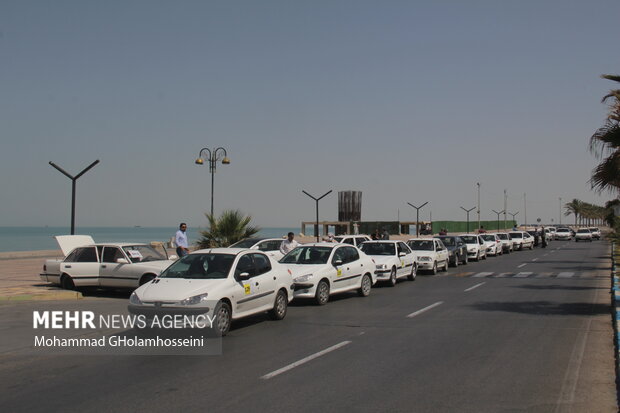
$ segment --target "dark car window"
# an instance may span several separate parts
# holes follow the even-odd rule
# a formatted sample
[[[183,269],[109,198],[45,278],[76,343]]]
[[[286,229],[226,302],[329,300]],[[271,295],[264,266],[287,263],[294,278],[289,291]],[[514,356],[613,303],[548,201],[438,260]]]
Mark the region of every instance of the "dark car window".
[[[399,254],[400,252],[404,252],[406,254],[412,253],[409,247],[404,243],[403,242],[399,242],[398,245]]]
[[[359,246],[361,250],[368,255],[380,256],[382,255],[387,256],[395,255],[394,244],[390,243],[367,242]]]
[[[281,240],[277,240],[275,241],[266,241],[260,244],[258,248],[259,250],[264,251],[275,251],[279,250],[280,247],[282,242]]]
[[[98,262],[97,255],[95,247],[87,247],[83,248],[78,248],[64,261],[69,262]]]
[[[346,247],[342,249],[346,250],[345,251],[346,262],[348,263],[353,262],[359,259],[359,254],[357,249],[355,248],[350,247]]]
[[[455,246],[455,238],[453,237],[440,237],[441,240],[446,247]]]
[[[336,261],[341,261],[343,264],[346,263],[346,253],[345,248],[338,248],[334,253],[332,260],[332,264],[334,264],[335,266]]]
[[[271,269],[271,264],[268,258],[268,257],[263,254],[252,254],[254,261],[256,265],[256,270],[258,275],[263,274],[270,271]]]
[[[256,269],[254,263],[250,254],[247,254],[242,256],[237,264],[235,271],[235,278],[239,277],[240,274],[244,273],[248,273],[250,277],[256,276]]]
[[[103,251],[102,262],[109,263],[116,263],[117,259],[124,258],[125,258],[122,252],[119,248],[113,247],[105,247]]]

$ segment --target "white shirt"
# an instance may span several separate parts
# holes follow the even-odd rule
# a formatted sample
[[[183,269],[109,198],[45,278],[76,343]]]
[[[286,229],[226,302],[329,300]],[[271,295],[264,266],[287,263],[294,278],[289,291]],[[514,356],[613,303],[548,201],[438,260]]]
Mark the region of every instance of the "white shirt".
[[[292,250],[298,246],[300,244],[295,240],[290,241],[286,238],[281,244],[280,248],[280,252],[285,255]]]
[[[177,247],[181,247],[188,248],[188,242],[186,233],[183,231],[179,230],[176,232],[175,241]]]

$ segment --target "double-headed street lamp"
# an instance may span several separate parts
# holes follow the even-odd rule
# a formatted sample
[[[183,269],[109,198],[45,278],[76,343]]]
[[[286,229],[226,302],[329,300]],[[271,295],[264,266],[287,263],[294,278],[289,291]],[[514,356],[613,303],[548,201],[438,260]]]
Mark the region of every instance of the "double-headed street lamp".
[[[464,210],[466,212],[467,216],[467,232],[469,235],[469,213],[477,207],[473,207],[468,210],[461,206],[460,208]]]
[[[420,236],[419,235],[419,210],[423,207],[428,203],[428,201],[417,207],[414,205],[408,202],[407,203],[407,204],[416,209],[416,237]]]
[[[492,210],[493,212],[497,214],[497,232],[499,232],[499,224],[500,220],[499,218],[500,214],[504,213],[505,212],[504,210],[497,212],[499,211]]]
[[[518,211],[514,213],[510,213],[509,211],[509,215],[511,215],[513,219],[514,223],[514,225],[518,224],[516,222],[516,217],[515,219],[516,215],[520,212]]]
[[[315,229],[314,229],[317,242],[319,242],[319,201],[326,196],[332,192],[332,190],[329,190],[329,191],[318,198],[315,197],[304,190],[302,190],[303,193],[311,198],[315,201],[316,205],[316,220]]]
[[[230,164],[230,160],[227,156],[226,149],[219,147],[213,150],[206,148],[201,149],[198,157],[195,162],[198,165],[203,165],[206,160],[209,165],[209,171],[211,175],[211,215],[213,218],[214,210],[214,195],[214,175],[216,171],[217,162],[221,160],[222,164],[226,165]]]

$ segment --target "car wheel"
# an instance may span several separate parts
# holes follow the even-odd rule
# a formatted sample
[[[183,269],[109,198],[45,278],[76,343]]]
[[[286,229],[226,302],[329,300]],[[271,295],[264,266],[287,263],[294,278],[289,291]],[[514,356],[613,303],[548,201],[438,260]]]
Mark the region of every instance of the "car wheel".
[[[455,254],[454,259],[454,265],[452,266],[457,267],[458,267],[459,263],[458,255]]]
[[[330,289],[329,285],[326,280],[321,280],[318,285],[316,291],[315,300],[318,305],[324,305],[328,302]]]
[[[215,325],[215,332],[217,336],[223,337],[229,332],[232,320],[232,314],[231,309],[228,303],[221,301],[219,301],[215,308],[215,311],[214,311],[216,318],[214,325]]]
[[[450,258],[446,259],[443,267],[443,272],[447,272],[448,271],[449,263],[449,259]]]
[[[390,277],[388,281],[388,286],[392,287],[395,286],[395,285],[397,281],[396,272],[396,268],[394,267],[392,267],[392,269],[390,273]]]
[[[479,250],[475,259],[476,262],[479,262],[481,258],[480,255],[480,253]]]
[[[468,256],[469,255],[465,254],[462,262],[463,265],[467,265],[468,263]]]
[[[432,270],[432,274],[435,275],[437,274],[437,262],[434,262]]]
[[[67,274],[63,274],[61,278],[60,283],[61,288],[69,290],[75,290],[75,285],[72,278]]]
[[[359,296],[364,297],[365,297],[369,296],[371,289],[372,285],[372,281],[370,275],[366,274],[362,277],[360,289],[358,291]]]
[[[286,316],[288,303],[287,294],[283,290],[279,290],[277,294],[274,303],[273,309],[269,311],[269,316],[274,320],[282,320]]]
[[[417,274],[417,265],[414,263],[413,262],[411,272],[408,276],[408,280],[413,281],[415,281]]]

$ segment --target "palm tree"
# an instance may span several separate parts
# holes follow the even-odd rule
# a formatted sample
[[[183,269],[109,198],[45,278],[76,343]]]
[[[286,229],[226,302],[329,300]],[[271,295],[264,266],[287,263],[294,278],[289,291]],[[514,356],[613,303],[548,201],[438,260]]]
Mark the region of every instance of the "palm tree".
[[[209,222],[209,229],[201,232],[201,239],[197,242],[198,248],[206,248],[227,247],[240,240],[246,238],[251,237],[259,232],[260,228],[256,226],[250,226],[251,216],[245,216],[240,210],[225,210],[217,219],[209,213],[205,214]]]
[[[575,226],[577,226],[578,219],[583,209],[583,202],[577,199],[574,199],[570,202],[565,204],[564,206],[566,210],[564,214],[566,216],[570,215],[571,213],[574,214],[575,218]]]
[[[597,130],[592,136],[590,140],[590,149],[601,162],[592,172],[590,181],[592,188],[600,192],[606,190],[613,192],[620,193],[620,90],[612,90],[601,100],[604,103],[611,99],[612,101],[609,105],[610,110],[605,125]],[[602,75],[603,78],[617,82],[620,82],[620,76],[608,75]]]

